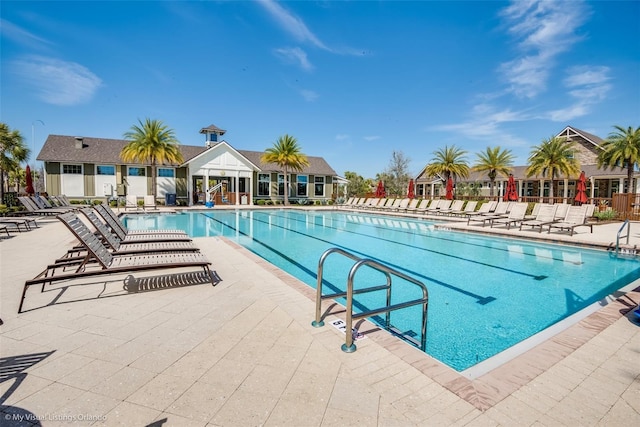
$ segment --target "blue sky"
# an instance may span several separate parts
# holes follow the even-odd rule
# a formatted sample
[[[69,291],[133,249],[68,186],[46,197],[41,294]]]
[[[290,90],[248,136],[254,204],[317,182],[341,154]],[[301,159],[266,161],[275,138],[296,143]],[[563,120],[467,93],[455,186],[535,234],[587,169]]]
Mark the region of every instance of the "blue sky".
[[[175,131],[181,144],[204,145],[200,129],[211,124],[227,130],[224,139],[237,149],[263,151],[286,133],[297,138],[305,154],[324,157],[340,176],[350,170],[370,179],[387,168],[394,150],[410,158],[410,173],[417,174],[433,157],[433,151],[452,144],[468,151],[467,159],[472,165],[478,152],[495,145],[512,150],[519,165],[525,164],[532,147],[570,125],[605,138],[615,125],[640,127],[640,1],[559,2],[437,1],[304,1],[290,2],[258,1],[164,2],[136,1],[90,2],[1,1],[1,121],[21,131],[30,147],[39,151],[48,134],[120,139],[139,118],[160,119]]]

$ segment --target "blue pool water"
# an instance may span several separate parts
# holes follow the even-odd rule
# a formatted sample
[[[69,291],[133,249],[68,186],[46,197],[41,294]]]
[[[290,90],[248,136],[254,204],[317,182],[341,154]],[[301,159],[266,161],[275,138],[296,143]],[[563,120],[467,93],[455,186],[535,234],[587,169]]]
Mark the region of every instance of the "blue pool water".
[[[429,291],[427,353],[457,370],[462,371],[507,349],[609,295],[640,277],[640,263],[633,259],[618,258],[606,252],[574,247],[546,244],[438,229],[430,222],[364,214],[328,211],[275,210],[206,211],[129,217],[125,218],[127,226],[133,229],[167,228],[184,230],[194,237],[226,236],[311,286],[316,287],[318,261],[322,253],[329,248],[338,247],[361,257],[374,259],[425,283]],[[326,261],[324,271],[325,293],[346,289],[346,277],[354,261],[333,254]],[[420,341],[420,305],[392,312],[391,322],[395,328]],[[421,294],[417,288],[394,278],[393,303],[419,298]],[[385,283],[381,273],[361,268],[356,277],[355,288],[361,288]],[[356,311],[381,307],[385,302],[385,295],[378,292],[357,297]],[[315,314],[309,312],[310,322]]]

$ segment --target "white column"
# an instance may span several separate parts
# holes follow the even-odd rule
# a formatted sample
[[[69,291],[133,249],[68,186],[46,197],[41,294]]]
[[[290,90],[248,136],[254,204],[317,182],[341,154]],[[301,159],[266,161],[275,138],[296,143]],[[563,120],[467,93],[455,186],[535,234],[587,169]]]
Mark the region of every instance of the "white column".
[[[563,197],[566,199],[568,199],[568,179],[566,178],[563,180],[564,184],[564,193]],[[568,200],[567,201],[568,203]]]
[[[625,178],[619,178],[619,193],[623,193],[624,191],[624,184]],[[613,194],[610,196],[613,197]]]
[[[239,192],[239,176],[240,172],[238,171],[236,171],[234,179],[235,191],[235,205],[239,205],[240,203],[239,197],[240,199]]]
[[[589,176],[590,186],[590,197],[592,200],[595,196],[595,179],[592,175],[590,178]]]
[[[207,168],[205,171],[204,181],[205,180],[203,187],[205,192],[205,204],[207,201],[211,201],[209,199],[209,171]]]
[[[193,201],[194,195],[193,188],[192,177],[190,173],[190,169],[187,165],[186,178],[187,176],[187,198],[188,198],[187,203],[188,207],[193,205]]]
[[[249,177],[249,183],[248,181],[249,187],[249,194],[250,192],[249,201],[249,205],[253,205],[253,194],[254,196],[253,189],[253,181],[254,173],[252,172]]]

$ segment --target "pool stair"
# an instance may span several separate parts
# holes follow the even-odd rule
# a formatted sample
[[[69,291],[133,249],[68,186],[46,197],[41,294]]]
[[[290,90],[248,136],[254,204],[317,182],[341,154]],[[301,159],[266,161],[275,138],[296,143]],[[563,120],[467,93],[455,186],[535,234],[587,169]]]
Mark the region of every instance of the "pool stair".
[[[324,326],[321,313],[322,305],[322,300],[346,297],[346,322],[345,331],[352,331],[352,333],[345,333],[346,341],[341,348],[346,353],[355,352],[357,348],[354,343],[353,320],[374,316],[382,320],[378,315],[384,314],[383,324],[384,329],[395,335],[399,336],[417,346],[424,352],[426,348],[426,332],[427,326],[428,292],[426,285],[419,281],[379,262],[371,259],[361,258],[340,248],[330,248],[323,253],[319,259],[317,276],[315,320],[311,323],[315,328]],[[339,292],[322,295],[324,264],[328,256],[335,253],[347,257],[355,262],[349,271],[347,279],[346,292]],[[408,333],[404,333],[392,325],[390,315],[392,311],[416,305],[423,305],[420,341]],[[394,304],[391,303],[392,277],[400,278],[420,288],[422,292],[422,298],[412,300]],[[353,312],[354,295],[386,290],[386,306],[357,313]],[[383,273],[386,278],[386,284],[360,289],[355,289],[353,284],[355,275],[361,267],[368,267]]]

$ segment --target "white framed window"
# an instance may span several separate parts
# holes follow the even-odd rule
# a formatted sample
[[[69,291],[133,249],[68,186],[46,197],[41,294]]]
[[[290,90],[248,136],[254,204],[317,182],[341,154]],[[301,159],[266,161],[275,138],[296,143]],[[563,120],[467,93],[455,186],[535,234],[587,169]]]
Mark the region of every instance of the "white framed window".
[[[128,175],[131,176],[138,177],[142,177],[146,176],[146,168],[144,167],[128,167]]]
[[[115,166],[111,165],[97,165],[96,168],[96,175],[116,176],[115,175]]]
[[[175,169],[171,168],[158,168],[157,171],[157,177],[174,178],[175,176]]]
[[[65,174],[82,174],[82,165],[78,164],[63,164],[63,168],[62,173]]]
[[[297,188],[296,195],[299,196],[303,197],[307,196],[308,180],[308,176],[306,175],[298,175],[297,178]]]
[[[323,176],[315,176],[314,179],[314,195],[317,197],[324,197],[324,191],[325,177]]]
[[[270,174],[258,174],[258,196],[269,196],[270,194]]]

